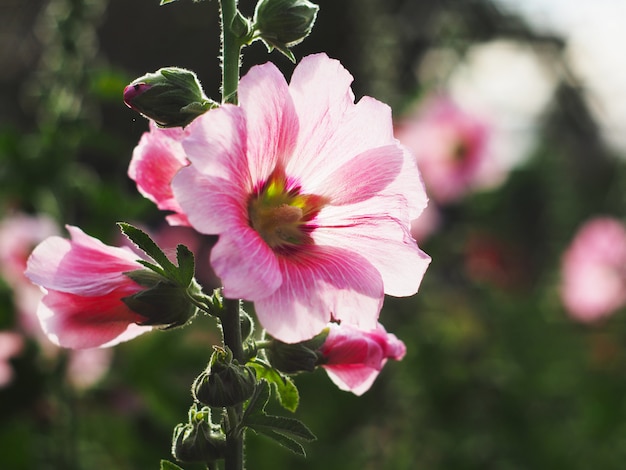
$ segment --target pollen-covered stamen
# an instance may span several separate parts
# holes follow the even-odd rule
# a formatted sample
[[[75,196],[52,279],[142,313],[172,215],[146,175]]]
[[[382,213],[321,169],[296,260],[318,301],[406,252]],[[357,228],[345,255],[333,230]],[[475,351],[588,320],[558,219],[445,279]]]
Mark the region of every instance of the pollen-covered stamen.
[[[248,212],[250,224],[270,247],[275,248],[308,244],[312,242],[310,235],[312,228],[310,222],[327,201],[320,196],[299,194],[299,186],[289,185],[283,171],[277,169],[260,188],[251,195],[248,205]]]

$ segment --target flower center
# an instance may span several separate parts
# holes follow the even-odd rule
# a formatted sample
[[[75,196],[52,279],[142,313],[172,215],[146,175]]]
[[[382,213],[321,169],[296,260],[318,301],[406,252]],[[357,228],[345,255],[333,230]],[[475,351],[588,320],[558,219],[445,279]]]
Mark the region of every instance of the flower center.
[[[277,168],[264,183],[257,188],[251,195],[248,204],[248,213],[250,225],[272,249],[280,249],[313,243],[310,233],[316,227],[310,222],[327,202],[326,198],[314,195],[300,194],[301,187],[288,179],[282,169]]]

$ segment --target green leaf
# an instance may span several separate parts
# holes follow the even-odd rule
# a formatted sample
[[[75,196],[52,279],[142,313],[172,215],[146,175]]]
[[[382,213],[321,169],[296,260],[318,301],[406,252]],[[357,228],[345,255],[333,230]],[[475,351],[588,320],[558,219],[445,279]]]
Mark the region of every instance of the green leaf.
[[[271,430],[292,438],[297,438],[306,441],[313,441],[317,438],[309,429],[309,428],[300,421],[294,418],[262,414],[256,414],[248,417],[246,421],[247,426],[261,432],[267,432]]]
[[[179,244],[177,248],[178,276],[182,286],[188,287],[191,282],[195,274],[195,270],[194,255],[185,245]]]
[[[177,0],[161,0],[160,5],[161,6],[165,5],[169,3],[172,3]]]
[[[259,380],[252,396],[249,400],[242,421],[245,421],[246,416],[256,414],[264,414],[264,409],[270,397],[270,388],[268,382],[264,380]]]
[[[281,434],[277,432],[270,430],[259,429],[259,430],[252,428],[256,431],[265,435],[284,447],[296,454],[305,457],[306,453],[303,446],[301,444],[287,436]]]
[[[153,264],[147,261],[143,260],[137,260],[137,262],[141,264],[145,267],[164,277],[167,277],[167,273],[159,266]]]
[[[185,470],[183,469],[177,465],[169,461],[165,460],[161,460],[160,465],[160,470]],[[173,0],[168,0],[171,1],[175,1]]]
[[[291,412],[295,412],[299,404],[299,392],[294,382],[291,378],[280,373],[280,372],[264,363],[260,362],[250,362],[249,365],[254,368],[259,379],[264,379],[274,386],[274,390],[276,391],[278,400],[281,406]]]

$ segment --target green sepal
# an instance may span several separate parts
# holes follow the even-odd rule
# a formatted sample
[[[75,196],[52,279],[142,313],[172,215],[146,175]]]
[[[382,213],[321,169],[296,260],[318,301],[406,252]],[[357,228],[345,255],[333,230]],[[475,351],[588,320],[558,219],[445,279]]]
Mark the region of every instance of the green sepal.
[[[299,393],[294,381],[289,377],[281,373],[262,361],[256,360],[247,364],[255,369],[257,378],[267,380],[274,388],[279,402],[282,407],[291,412],[295,412],[299,404]]]
[[[119,222],[118,225],[125,236],[135,244],[140,249],[155,261],[158,265],[157,267],[151,263],[139,260],[141,264],[183,287],[188,287],[193,279],[194,266],[193,255],[184,245],[177,246],[177,258],[179,266],[174,265],[167,257],[154,241],[143,231],[125,222]]]

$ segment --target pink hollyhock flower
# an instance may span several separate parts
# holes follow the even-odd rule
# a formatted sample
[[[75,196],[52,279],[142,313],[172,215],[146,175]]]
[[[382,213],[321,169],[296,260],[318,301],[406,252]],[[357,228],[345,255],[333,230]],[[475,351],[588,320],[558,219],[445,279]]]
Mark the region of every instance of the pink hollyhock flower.
[[[368,331],[363,331],[348,325],[330,324],[329,333],[320,350],[323,356],[322,365],[330,378],[340,389],[352,392],[357,395],[361,395],[369,389],[388,359],[400,360],[406,355],[406,346],[395,335],[387,333],[382,325],[378,324],[375,329]]]
[[[170,183],[178,170],[188,164],[181,141],[189,132],[181,128],[160,128],[151,120],[149,132],[144,133],[134,151],[128,170],[129,177],[134,180],[140,193],[156,204],[158,209],[175,212],[167,217],[168,222],[173,225],[189,225],[186,216],[182,213],[179,205],[173,195]]]
[[[29,259],[26,274],[32,282],[42,287],[45,293],[37,312],[44,331],[52,342],[63,347],[78,349],[110,346],[133,338],[151,329],[151,327],[138,325],[147,319],[128,308],[122,299],[145,289],[123,273],[144,268],[136,261],[137,257],[130,249],[107,246],[100,241],[87,235],[77,227],[67,226],[72,240],[67,240],[56,236],[48,238],[35,248]]]
[[[490,137],[490,129],[487,124],[475,116],[461,109],[447,97],[439,97],[429,101],[415,113],[398,124],[396,131],[397,138],[414,153],[429,194],[437,201],[444,204],[457,201],[474,189],[490,184],[495,178],[494,162],[490,158],[488,146]]]
[[[239,84],[239,106],[226,104],[197,118],[189,125],[182,146],[191,165],[182,168],[172,180],[173,193],[192,226],[201,233],[220,235],[211,253],[211,264],[222,282],[225,296],[253,301],[259,321],[271,335],[289,344],[316,336],[333,318],[366,329],[374,329],[385,293],[399,297],[415,294],[430,260],[410,235],[410,222],[426,207],[427,199],[413,156],[394,139],[390,107],[367,96],[355,104],[350,85],[353,77],[335,60],[319,54],[305,57],[294,71],[290,85],[272,63],[253,67]]]
[[[563,303],[568,312],[576,319],[585,322],[591,322],[607,316],[626,305],[626,229],[620,221],[609,217],[596,217],[584,223],[563,255],[561,268],[562,276],[560,292]]]

